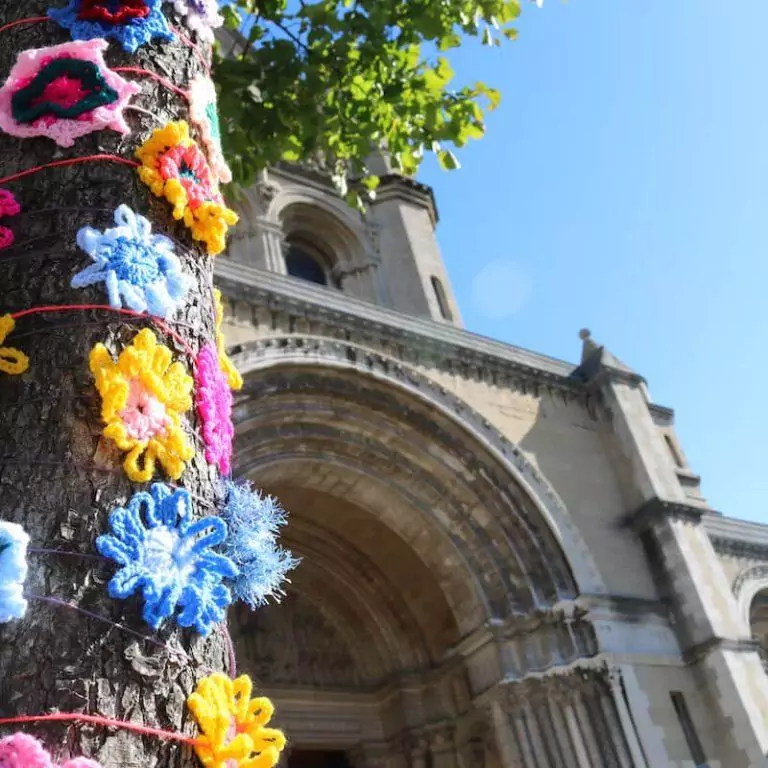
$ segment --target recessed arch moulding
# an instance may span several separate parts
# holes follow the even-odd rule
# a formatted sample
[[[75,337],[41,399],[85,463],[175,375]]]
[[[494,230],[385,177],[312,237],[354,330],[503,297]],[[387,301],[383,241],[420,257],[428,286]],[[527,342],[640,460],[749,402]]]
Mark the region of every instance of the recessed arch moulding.
[[[309,335],[259,339],[235,349],[235,360],[247,383],[235,402],[237,445],[236,471],[281,498],[292,514],[286,541],[304,560],[294,577],[284,606],[243,617],[238,639],[243,658],[273,657],[266,636],[277,636],[283,658],[276,679],[262,681],[287,705],[286,713],[306,713],[307,689],[335,692],[339,698],[324,700],[327,707],[349,705],[348,695],[364,697],[346,717],[348,736],[319,726],[316,743],[390,742],[396,735],[437,722],[459,724],[451,739],[467,742],[494,705],[512,714],[519,702],[546,701],[551,685],[562,691],[564,677],[577,676],[576,695],[610,696],[610,682],[592,625],[577,601],[579,594],[606,592],[597,568],[561,501],[519,450],[453,395],[403,364],[350,343]],[[329,656],[301,666],[299,642],[291,652],[281,640],[310,625],[315,633],[306,646],[327,649]],[[628,752],[613,705],[602,705],[616,722],[601,721],[606,749]],[[377,716],[359,717],[368,705]],[[600,729],[591,720],[595,743]],[[300,717],[289,727],[303,729]]]

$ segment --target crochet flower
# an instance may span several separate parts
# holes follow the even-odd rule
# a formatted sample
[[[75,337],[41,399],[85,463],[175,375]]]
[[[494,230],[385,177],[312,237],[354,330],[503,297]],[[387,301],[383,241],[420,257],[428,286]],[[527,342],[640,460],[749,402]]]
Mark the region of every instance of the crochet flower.
[[[162,235],[152,235],[150,221],[135,213],[126,205],[120,205],[113,216],[117,227],[101,232],[90,227],[81,228],[77,236],[77,244],[92,257],[94,263],[74,276],[71,282],[72,287],[81,288],[101,282],[105,283],[111,307],[123,308],[123,300],[133,310],[163,317],[172,315],[188,290],[189,279],[182,272],[180,263],[174,252],[172,241]]]
[[[291,553],[277,545],[279,529],[287,523],[287,514],[276,499],[252,490],[249,483],[237,484],[231,481],[226,484],[227,500],[220,517],[227,523],[229,534],[224,546],[224,551],[238,567],[240,573],[233,585],[234,597],[248,604],[252,609],[266,604],[269,596],[278,601],[284,593],[280,586],[286,579],[287,572],[297,566],[299,562]]]
[[[205,243],[209,254],[216,255],[224,249],[227,230],[238,221],[237,215],[227,207],[219,191],[217,182],[205,157],[199,147],[189,136],[189,128],[186,122],[180,121],[155,130],[152,135],[139,149],[136,154],[141,163],[139,170],[140,177],[156,196],[165,198],[174,205],[173,216],[178,220],[182,219],[190,229],[194,238]]]
[[[230,474],[234,429],[231,418],[232,406],[232,395],[226,378],[219,365],[217,350],[212,343],[201,348],[197,358],[196,389],[197,408],[202,421],[202,434],[206,446],[205,457],[208,463],[216,465],[223,474]]]
[[[23,584],[27,574],[27,566],[26,557],[29,537],[20,525],[0,520],[0,623],[5,623],[15,619],[20,619],[26,614],[27,602],[23,596]],[[4,765],[0,758],[0,766]]]
[[[176,614],[176,620],[181,627],[194,627],[201,635],[208,635],[214,623],[222,621],[232,600],[230,590],[221,583],[222,579],[237,576],[237,568],[226,556],[212,552],[211,548],[223,542],[227,535],[227,526],[218,516],[193,520],[191,496],[185,489],[173,490],[163,483],[152,484],[150,493],[138,491],[130,500],[126,508],[117,508],[110,515],[109,522],[112,534],[100,535],[96,541],[97,551],[121,565],[109,583],[108,590],[110,597],[124,600],[139,591],[144,599],[143,619],[156,631],[166,619]]]
[[[27,371],[29,367],[29,359],[27,355],[20,350],[13,347],[0,347],[0,371],[12,375],[20,375]],[[15,320],[9,313],[0,317],[0,344],[2,344],[15,327]]]
[[[126,134],[130,129],[121,113],[132,96],[141,90],[137,84],[128,81],[107,67],[102,54],[109,45],[104,39],[85,42],[72,42],[45,48],[28,50],[20,53],[10,75],[0,90],[0,129],[16,137],[46,136],[63,147],[72,146],[78,137],[107,128]]]
[[[21,207],[12,193],[8,190],[0,188],[0,218],[17,215],[21,211]],[[12,230],[4,226],[0,226],[0,250],[10,247],[15,241],[15,236]]]
[[[229,183],[232,179],[232,173],[223,155],[221,143],[221,134],[216,91],[213,81],[207,76],[199,74],[191,82],[189,90],[190,114],[191,119],[202,135],[203,142],[208,152],[209,163],[221,183]]]
[[[200,760],[206,768],[273,768],[278,762],[286,741],[281,730],[266,727],[275,711],[270,699],[262,697],[251,699],[252,685],[250,678],[246,674],[234,680],[219,672],[200,680],[196,689],[188,698],[187,705],[197,720],[201,734],[195,741],[195,749]]]
[[[5,768],[57,768],[49,754],[38,740],[26,734],[19,732],[10,736],[0,739],[0,767]],[[59,768],[102,768],[101,764],[89,759],[80,757],[65,761]]]
[[[179,15],[184,16],[186,24],[191,30],[196,32],[202,41],[210,43],[214,42],[214,34],[213,29],[221,27],[224,21],[223,17],[218,12],[218,5],[217,0],[174,0],[174,7]]]
[[[219,363],[221,369],[225,375],[229,384],[230,388],[237,391],[242,389],[244,383],[242,377],[229,357],[226,350],[226,342],[222,331],[223,317],[223,309],[221,293],[218,289],[213,289],[216,324],[216,339]]]
[[[194,383],[181,362],[171,362],[172,352],[158,341],[152,330],[145,328],[136,335],[132,344],[123,349],[116,362],[103,344],[97,344],[90,353],[90,368],[102,400],[101,416],[106,425],[103,436],[114,441],[120,450],[129,452],[124,462],[125,473],[135,482],[149,482],[155,474],[155,465],[158,460],[171,479],[178,479],[185,468],[185,463],[195,455],[181,424],[181,416],[192,408],[191,391]],[[143,460],[143,468],[138,464]]]
[[[165,40],[175,39],[166,19],[161,10],[162,0],[70,0],[66,7],[59,9],[52,8],[47,12],[50,18],[69,31],[75,40],[89,40],[101,38],[111,38],[117,40],[127,52],[134,53],[138,48],[154,39]]]

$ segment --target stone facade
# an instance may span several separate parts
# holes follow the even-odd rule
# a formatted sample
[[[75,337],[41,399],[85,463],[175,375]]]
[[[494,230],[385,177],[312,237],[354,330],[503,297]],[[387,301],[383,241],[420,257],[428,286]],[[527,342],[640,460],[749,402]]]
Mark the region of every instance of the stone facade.
[[[434,234],[437,214],[430,189],[385,172],[380,195],[363,218],[340,202],[319,172],[279,167],[264,174],[241,203],[243,222],[227,256],[217,260],[217,280],[226,300],[226,336],[246,384],[236,398],[237,472],[279,497],[292,515],[285,541],[302,558],[282,606],[238,614],[236,639],[240,664],[277,703],[279,720],[292,738],[286,765],[400,768],[589,768],[593,766],[751,768],[768,764],[768,684],[760,655],[768,622],[754,605],[768,587],[768,528],[725,519],[708,507],[676,437],[672,410],[650,403],[643,379],[583,333],[582,361],[573,365],[464,332]],[[323,286],[291,276],[293,248],[318,261]]]

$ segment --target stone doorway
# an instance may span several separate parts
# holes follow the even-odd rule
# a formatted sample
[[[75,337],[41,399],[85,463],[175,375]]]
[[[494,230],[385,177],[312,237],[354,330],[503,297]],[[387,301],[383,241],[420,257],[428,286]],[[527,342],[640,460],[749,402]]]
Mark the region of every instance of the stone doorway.
[[[288,762],[288,768],[351,768],[351,765],[347,758],[345,753],[341,751],[296,750],[291,753]]]

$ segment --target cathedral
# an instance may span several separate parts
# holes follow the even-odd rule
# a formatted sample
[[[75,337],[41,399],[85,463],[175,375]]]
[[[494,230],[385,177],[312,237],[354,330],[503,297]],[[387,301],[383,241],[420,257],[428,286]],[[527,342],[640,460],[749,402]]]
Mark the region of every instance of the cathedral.
[[[237,432],[235,472],[281,500],[291,517],[283,537],[300,561],[281,604],[232,616],[239,665],[276,704],[278,723],[290,738],[283,765],[295,768],[731,768],[768,767],[768,682],[763,665],[763,642],[768,631],[768,527],[730,519],[709,507],[676,434],[672,409],[650,401],[644,378],[583,331],[580,361],[564,362],[465,331],[436,239],[437,208],[431,188],[395,173],[379,158],[382,184],[365,217],[340,200],[322,173],[309,167],[278,167],[265,172],[240,203],[241,222],[228,253],[215,264],[232,356],[246,380],[233,408]]]

